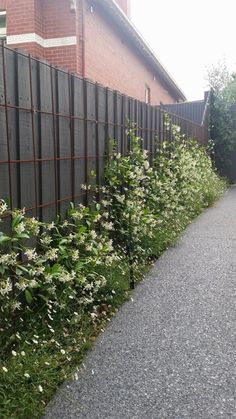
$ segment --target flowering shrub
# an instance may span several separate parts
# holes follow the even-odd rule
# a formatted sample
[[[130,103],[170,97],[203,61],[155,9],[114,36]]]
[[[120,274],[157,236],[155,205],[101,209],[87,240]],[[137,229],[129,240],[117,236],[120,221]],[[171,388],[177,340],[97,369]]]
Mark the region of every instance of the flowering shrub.
[[[153,169],[149,165],[148,154],[148,150],[142,150],[141,143],[141,138],[135,136],[135,130],[131,129],[126,132],[129,140],[129,152],[124,156],[115,152],[106,170],[105,177],[108,215],[112,229],[112,237],[115,244],[129,260],[131,271],[131,283],[134,279],[134,271],[141,262],[146,258],[144,249],[141,244],[143,235],[152,239],[154,229],[159,222],[147,205],[147,186],[150,180],[150,175]]]
[[[99,265],[109,266],[119,258],[113,248],[112,242],[105,227],[98,235],[98,228],[103,219],[99,203],[95,208],[90,209],[81,205],[77,208],[72,205],[68,212],[68,218],[63,221],[59,221],[48,224],[39,222],[34,218],[26,218],[22,210],[9,211],[6,204],[1,200],[0,205],[1,216],[11,216],[11,235],[0,233],[0,309],[1,313],[0,322],[0,333],[4,333],[8,329],[16,328],[17,321],[23,322],[25,315],[39,311],[43,308],[47,310],[48,316],[47,327],[51,329],[50,322],[57,313],[67,315],[72,312],[76,312],[82,307],[91,306],[97,293],[106,284],[106,279],[99,271]]]
[[[134,129],[128,130],[129,148],[127,155],[123,156],[115,151],[105,171],[105,187],[95,189],[104,196],[100,203],[92,203],[90,207],[71,205],[66,218],[43,224],[34,218],[27,218],[22,210],[10,211],[5,202],[0,200],[0,215],[3,225],[10,222],[9,234],[0,231],[0,350],[2,362],[0,369],[0,409],[3,417],[39,417],[44,406],[58,385],[74,371],[90,341],[104,325],[106,319],[127,297],[127,285],[130,280],[132,286],[140,269],[151,257],[157,257],[176,237],[189,221],[205,207],[213,202],[224,190],[225,184],[216,174],[206,150],[193,140],[186,140],[180,133],[179,127],[171,127],[171,141],[161,144],[156,158],[150,168],[148,150],[143,150],[141,138],[137,137]],[[84,189],[94,189],[89,185],[83,185]],[[170,126],[167,118],[165,125]]]
[[[147,205],[153,212],[159,220],[158,227],[154,235],[157,242],[159,242],[159,249],[156,249],[156,255],[166,247],[179,234],[192,218],[201,212],[203,208],[212,204],[220,195],[225,189],[225,181],[220,179],[213,167],[210,155],[206,149],[198,144],[194,139],[187,139],[181,134],[178,126],[171,125],[166,117],[166,128],[171,129],[172,141],[165,141],[160,146],[155,160],[146,191],[146,197]],[[154,253],[155,246],[153,240],[153,249]]]

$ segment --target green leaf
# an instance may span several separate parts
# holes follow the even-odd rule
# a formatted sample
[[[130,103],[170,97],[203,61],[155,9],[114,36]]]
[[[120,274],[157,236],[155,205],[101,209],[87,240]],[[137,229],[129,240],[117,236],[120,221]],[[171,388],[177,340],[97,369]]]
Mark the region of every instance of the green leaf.
[[[31,293],[27,288],[25,291],[25,297],[28,304],[31,304],[33,300],[33,298]]]
[[[22,218],[23,218],[21,214],[17,215],[16,215],[12,221],[12,227],[13,229],[21,222]]]
[[[11,238],[7,236],[2,233],[0,233],[0,245],[11,241]]]
[[[20,239],[29,239],[30,237],[28,234],[24,233],[19,233],[21,234],[17,234],[15,237],[15,238]]]
[[[5,268],[2,266],[0,266],[0,274],[4,275],[5,271]]]
[[[38,294],[38,295],[41,299],[47,303],[49,299],[49,296],[47,297],[42,294]]]
[[[75,268],[76,272],[77,272],[81,271],[84,266],[84,263],[82,262],[77,262]]]
[[[21,275],[22,273],[22,271],[20,267],[16,267],[15,273],[17,274],[15,275]]]
[[[60,272],[60,264],[57,263],[53,265],[52,268],[51,272],[54,274]]]

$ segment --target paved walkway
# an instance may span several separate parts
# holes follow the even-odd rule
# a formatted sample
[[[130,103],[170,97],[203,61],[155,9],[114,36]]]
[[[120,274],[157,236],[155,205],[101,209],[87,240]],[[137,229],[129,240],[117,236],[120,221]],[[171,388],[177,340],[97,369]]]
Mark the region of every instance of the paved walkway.
[[[133,300],[124,305],[102,335],[98,338],[94,349],[88,355],[85,361],[86,368],[81,371],[78,381],[64,385],[48,408],[45,418],[62,419],[73,418],[98,419],[201,419],[236,418],[236,188],[231,188],[217,204],[202,215],[190,226],[178,244],[164,253],[145,280],[136,289],[133,294]]]

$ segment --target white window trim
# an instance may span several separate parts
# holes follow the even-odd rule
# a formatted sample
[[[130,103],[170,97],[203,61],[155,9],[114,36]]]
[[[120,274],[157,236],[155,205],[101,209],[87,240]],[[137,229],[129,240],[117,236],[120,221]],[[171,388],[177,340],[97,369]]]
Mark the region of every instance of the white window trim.
[[[146,104],[150,104],[151,102],[151,90],[150,85],[149,87],[146,83],[145,88],[145,102]]]
[[[0,28],[0,36],[6,36],[6,27],[2,28]]]
[[[0,28],[0,40],[6,40],[7,33],[7,29],[6,26],[2,28]],[[0,17],[2,16],[6,16],[6,11],[0,11]]]

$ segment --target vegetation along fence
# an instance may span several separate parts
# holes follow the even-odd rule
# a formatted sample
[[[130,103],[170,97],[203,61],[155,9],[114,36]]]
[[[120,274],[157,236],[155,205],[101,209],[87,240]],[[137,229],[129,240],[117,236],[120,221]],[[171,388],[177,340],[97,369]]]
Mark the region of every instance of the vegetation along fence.
[[[2,45],[0,51],[0,198],[7,199],[12,207],[25,208],[30,216],[36,216],[45,221],[51,221],[57,213],[63,213],[71,201],[87,203],[88,193],[81,189],[81,184],[89,183],[91,170],[95,170],[98,184],[102,184],[105,160],[109,153],[109,138],[117,138],[120,153],[125,153],[128,147],[125,133],[127,119],[136,124],[138,133],[143,139],[143,147],[150,151],[151,158],[155,155],[158,143],[169,137],[164,122],[164,116],[166,111],[157,106],[151,106],[72,74],[35,59],[30,56]],[[180,125],[182,133],[189,137],[196,137],[203,145],[208,141],[208,130],[203,126],[169,113],[172,123]]]

